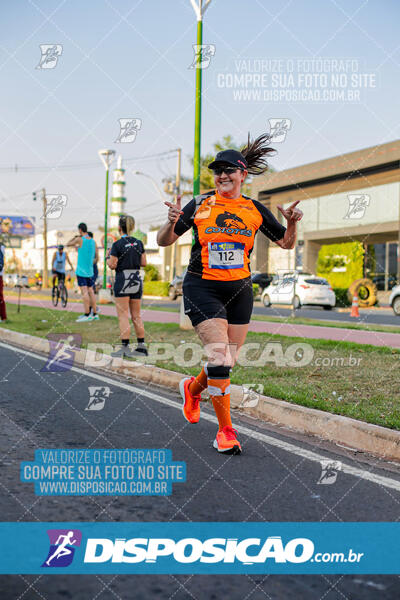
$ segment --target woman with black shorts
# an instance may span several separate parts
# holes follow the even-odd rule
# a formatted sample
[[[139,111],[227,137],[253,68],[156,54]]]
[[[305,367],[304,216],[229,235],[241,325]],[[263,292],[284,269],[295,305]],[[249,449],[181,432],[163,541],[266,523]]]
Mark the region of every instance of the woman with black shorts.
[[[121,342],[121,348],[111,354],[115,357],[134,357],[147,355],[147,350],[144,341],[144,329],[140,311],[142,292],[142,280],[140,276],[140,268],[146,265],[146,258],[144,246],[140,240],[129,235],[134,228],[135,222],[132,216],[120,216],[118,231],[122,237],[112,245],[107,262],[109,268],[116,271],[114,286],[114,294],[119,323]],[[131,316],[138,343],[136,350],[129,349],[130,327],[129,316]]]
[[[214,173],[215,190],[195,197],[181,210],[180,197],[175,205],[168,202],[168,221],[159,230],[157,240],[160,246],[172,245],[187,229],[193,228],[194,239],[188,268],[183,285],[183,298],[185,311],[205,347],[207,363],[197,377],[186,378],[181,381],[180,389],[183,400],[183,415],[189,423],[198,423],[200,416],[200,394],[207,386],[219,424],[219,429],[213,444],[219,453],[238,454],[242,451],[236,431],[232,426],[230,411],[230,371],[245,340],[252,312],[253,298],[249,264],[255,236],[259,230],[271,240],[284,249],[293,249],[296,238],[296,225],[303,215],[295,201],[288,209],[278,208],[287,222],[287,227],[282,226],[271,212],[261,203],[241,194],[241,187],[248,174],[255,175],[264,173],[268,168],[266,159],[274,150],[269,146],[270,136],[265,133],[247,144],[240,152],[230,149],[219,152],[209,167]]]

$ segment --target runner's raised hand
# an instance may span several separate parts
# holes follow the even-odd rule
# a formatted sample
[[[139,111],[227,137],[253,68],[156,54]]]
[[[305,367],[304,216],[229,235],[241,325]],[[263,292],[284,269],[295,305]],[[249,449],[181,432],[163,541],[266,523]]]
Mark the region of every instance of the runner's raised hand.
[[[284,217],[288,222],[289,223],[294,223],[301,220],[303,216],[303,212],[300,209],[296,208],[298,203],[301,201],[299,200],[298,200],[294,202],[286,209],[282,209],[284,208],[280,205],[277,206],[278,209]]]
[[[183,212],[181,209],[181,197],[180,194],[177,198],[176,204],[173,204],[169,202],[165,201],[164,204],[169,207],[168,215],[168,219],[170,223],[175,224],[178,220],[180,216]]]

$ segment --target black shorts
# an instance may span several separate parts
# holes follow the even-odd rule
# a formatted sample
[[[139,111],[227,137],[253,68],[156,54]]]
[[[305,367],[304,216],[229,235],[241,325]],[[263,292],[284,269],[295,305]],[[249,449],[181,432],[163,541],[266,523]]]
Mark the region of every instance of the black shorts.
[[[60,272],[53,269],[52,272],[52,274],[57,276],[59,281],[64,281],[65,279],[65,273]]]
[[[128,297],[131,299],[141,299],[142,295],[143,289],[142,281],[140,276],[139,271],[125,270],[118,273],[117,271],[114,284],[114,296],[118,298],[119,297]]]
[[[249,324],[253,307],[253,294],[251,277],[234,281],[217,281],[205,279],[187,272],[183,284],[183,297],[185,313],[190,319],[194,327],[205,320],[213,318],[219,318],[226,319],[229,324]]]

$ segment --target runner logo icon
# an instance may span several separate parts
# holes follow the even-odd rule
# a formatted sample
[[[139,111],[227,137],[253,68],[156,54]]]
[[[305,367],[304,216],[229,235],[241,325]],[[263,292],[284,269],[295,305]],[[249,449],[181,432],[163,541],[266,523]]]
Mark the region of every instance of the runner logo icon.
[[[140,275],[137,270],[131,270],[127,269],[123,271],[124,279],[124,284],[121,290],[121,293],[128,294],[134,294],[138,292],[140,288],[141,282]]]
[[[41,57],[39,63],[36,67],[36,69],[52,69],[56,67],[58,62],[58,59],[61,55],[63,50],[63,46],[59,44],[40,44]]]
[[[142,120],[138,118],[119,118],[120,131],[118,136],[114,143],[131,143],[135,141],[137,134],[138,130],[140,130],[142,126]]]
[[[62,215],[63,209],[67,204],[67,196],[63,194],[46,194],[47,203],[47,207],[45,215],[48,219],[57,219]],[[42,215],[41,219],[45,218]]]
[[[75,548],[81,546],[82,534],[80,530],[55,529],[47,530],[47,532],[50,542],[50,546],[48,554],[44,562],[41,566],[44,567],[66,567],[70,565],[74,557]]]
[[[102,410],[104,407],[106,398],[109,398],[110,394],[112,393],[109,387],[105,386],[103,387],[93,386],[89,386],[88,389],[90,395],[89,402],[85,410]]]
[[[193,45],[193,49],[195,54],[193,61],[189,67],[189,69],[204,69],[208,67],[211,61],[211,59],[215,54],[216,50],[216,46],[213,44],[204,44],[202,45]]]
[[[346,219],[361,219],[365,216],[366,209],[370,204],[370,196],[367,194],[348,194],[348,198],[349,206],[347,212],[343,218]]]
[[[78,334],[48,334],[49,346],[49,355],[47,363],[41,370],[41,372],[64,372],[70,370],[73,365],[75,355],[75,351],[79,349],[81,344],[81,336]]]
[[[330,485],[335,483],[337,479],[338,473],[342,467],[342,463],[339,461],[325,460],[321,460],[321,469],[322,471],[319,479],[316,484]]]

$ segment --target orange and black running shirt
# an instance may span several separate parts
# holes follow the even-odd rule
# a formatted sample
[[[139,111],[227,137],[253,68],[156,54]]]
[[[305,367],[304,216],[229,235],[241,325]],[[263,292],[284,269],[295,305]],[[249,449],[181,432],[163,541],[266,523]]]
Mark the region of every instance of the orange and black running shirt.
[[[249,261],[258,229],[272,241],[277,241],[283,238],[286,230],[284,226],[279,223],[270,210],[259,202],[243,195],[235,199],[227,199],[219,195],[217,191],[213,191],[194,198],[182,209],[183,213],[175,224],[174,233],[181,235],[193,227],[194,238],[188,270],[190,272],[199,275],[204,279],[221,281],[240,280],[250,276]]]

